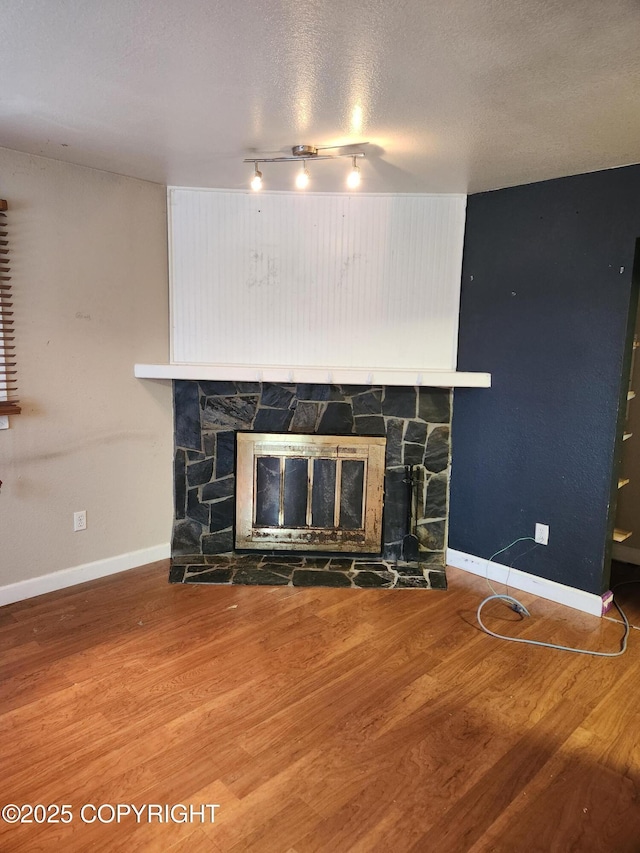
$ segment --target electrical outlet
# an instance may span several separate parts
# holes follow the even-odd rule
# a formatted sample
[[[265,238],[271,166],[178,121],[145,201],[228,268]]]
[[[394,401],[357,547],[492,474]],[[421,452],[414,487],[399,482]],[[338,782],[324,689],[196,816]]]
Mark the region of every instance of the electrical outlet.
[[[86,530],[87,524],[86,511],[82,510],[84,511],[74,512],[74,526],[73,528],[75,532]]]
[[[549,533],[549,525],[544,524],[540,523],[536,523],[535,528],[535,542],[544,545],[548,545]]]

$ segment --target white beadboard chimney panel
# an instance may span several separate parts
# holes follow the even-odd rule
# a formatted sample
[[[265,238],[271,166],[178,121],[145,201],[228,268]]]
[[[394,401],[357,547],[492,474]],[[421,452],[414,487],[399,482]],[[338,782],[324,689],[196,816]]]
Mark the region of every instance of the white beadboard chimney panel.
[[[338,367],[425,370],[455,370],[461,268],[466,202],[465,195],[364,195],[227,191],[169,188],[169,228],[172,318],[172,362],[197,364],[280,365],[287,367]]]

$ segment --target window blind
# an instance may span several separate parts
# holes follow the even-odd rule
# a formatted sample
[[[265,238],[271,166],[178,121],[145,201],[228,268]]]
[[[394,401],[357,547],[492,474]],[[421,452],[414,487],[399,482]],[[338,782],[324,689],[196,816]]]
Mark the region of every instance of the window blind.
[[[0,199],[0,416],[17,414],[21,411],[17,395],[17,372],[15,358],[15,345],[14,326],[9,254],[7,201]]]

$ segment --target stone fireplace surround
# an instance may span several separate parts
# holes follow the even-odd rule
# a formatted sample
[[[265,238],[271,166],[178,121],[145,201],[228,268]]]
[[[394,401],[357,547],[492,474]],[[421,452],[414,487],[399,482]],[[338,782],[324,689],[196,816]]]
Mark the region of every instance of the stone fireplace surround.
[[[171,582],[204,583],[283,584],[306,586],[404,587],[445,588],[445,556],[450,446],[451,389],[355,385],[253,383],[249,382],[174,380],[174,485],[175,517],[172,541]],[[235,479],[235,431],[311,433],[326,435],[387,435],[382,554],[367,556],[306,555],[302,552],[247,554],[234,552]],[[407,531],[407,490],[404,465],[420,466],[422,483],[418,492],[419,516],[417,522],[420,563],[402,562],[402,541]]]

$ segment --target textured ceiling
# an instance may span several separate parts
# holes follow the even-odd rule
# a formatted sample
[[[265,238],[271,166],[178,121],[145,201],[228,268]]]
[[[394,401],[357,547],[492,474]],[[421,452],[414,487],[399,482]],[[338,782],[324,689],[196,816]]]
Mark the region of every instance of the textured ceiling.
[[[369,140],[369,154],[362,166],[364,192],[473,192],[640,161],[640,6],[635,0],[366,0],[300,0],[11,0],[0,0],[0,146],[174,185],[246,188],[251,169],[241,161],[256,152],[273,156],[299,142],[321,145]],[[313,163],[311,190],[343,190],[347,163]],[[264,167],[265,188],[290,190],[296,164]]]

